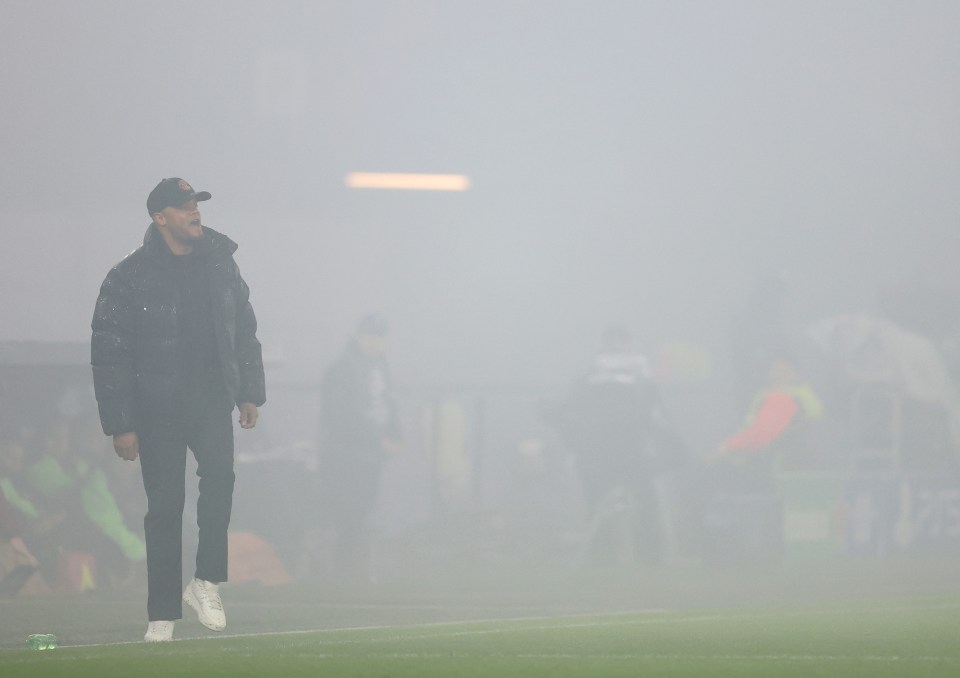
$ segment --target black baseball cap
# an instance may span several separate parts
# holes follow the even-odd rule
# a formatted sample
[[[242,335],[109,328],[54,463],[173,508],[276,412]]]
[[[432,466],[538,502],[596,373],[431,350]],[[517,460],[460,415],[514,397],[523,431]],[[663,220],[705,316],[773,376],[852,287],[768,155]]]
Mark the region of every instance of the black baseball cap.
[[[179,207],[191,200],[204,201],[208,200],[212,197],[210,193],[205,191],[198,192],[194,190],[190,184],[183,179],[177,177],[162,179],[147,197],[147,208],[150,215],[161,211],[167,207]]]

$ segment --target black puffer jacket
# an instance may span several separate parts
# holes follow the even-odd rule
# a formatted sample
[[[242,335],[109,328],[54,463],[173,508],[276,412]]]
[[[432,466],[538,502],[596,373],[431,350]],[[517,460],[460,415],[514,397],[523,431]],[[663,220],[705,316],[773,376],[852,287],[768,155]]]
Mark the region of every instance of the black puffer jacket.
[[[107,436],[136,430],[136,412],[169,409],[177,395],[178,359],[180,355],[178,299],[175,259],[156,227],[151,224],[140,247],[111,269],[101,287],[92,322],[91,360],[95,390],[103,429]],[[233,403],[250,402],[260,406],[265,402],[265,386],[261,347],[256,337],[257,321],[249,301],[249,291],[233,258],[238,245],[225,235],[204,227],[205,236],[193,250],[207,259],[215,334],[226,392]]]

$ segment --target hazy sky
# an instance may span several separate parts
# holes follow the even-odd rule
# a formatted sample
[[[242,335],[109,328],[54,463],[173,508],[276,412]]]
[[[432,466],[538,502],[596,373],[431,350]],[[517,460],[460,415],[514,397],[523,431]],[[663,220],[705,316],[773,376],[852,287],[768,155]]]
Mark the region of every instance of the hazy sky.
[[[720,353],[733,311],[759,274],[783,271],[801,321],[847,310],[872,309],[878,284],[921,274],[957,289],[960,203],[960,2],[782,2],[505,1],[181,2],[0,0],[0,215],[7,244],[0,254],[0,339],[87,340],[96,291],[107,269],[137,245],[147,224],[145,196],[161,177],[180,175],[215,197],[203,206],[204,221],[239,241],[238,261],[251,287],[266,351],[308,377],[337,350],[355,320],[371,307],[391,317],[395,369],[407,381],[564,381],[581,367],[605,324],[621,320],[637,330],[651,352],[670,339],[684,339]],[[455,172],[471,176],[471,191],[453,194],[356,191],[343,185],[349,171]]]

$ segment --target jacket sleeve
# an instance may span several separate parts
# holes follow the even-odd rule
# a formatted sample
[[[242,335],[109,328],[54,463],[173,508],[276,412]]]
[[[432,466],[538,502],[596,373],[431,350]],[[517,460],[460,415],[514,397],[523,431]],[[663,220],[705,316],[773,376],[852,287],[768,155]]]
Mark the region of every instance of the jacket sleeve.
[[[101,286],[92,321],[91,358],[95,395],[98,403],[102,429],[107,436],[134,430],[133,396],[134,384],[133,353],[134,318],[132,304],[132,291],[117,269],[112,269]]]
[[[249,402],[259,407],[266,403],[265,380],[261,345],[256,336],[257,322],[255,314],[249,299],[249,288],[237,270],[237,278],[239,282],[239,292],[236,322],[236,355],[239,374],[239,388],[237,396],[237,403]]]
[[[742,430],[727,440],[724,445],[728,450],[755,450],[767,447],[781,436],[798,413],[799,408],[794,398],[787,393],[779,392],[771,392],[764,398],[754,419],[747,424]]]
[[[139,561],[146,558],[146,549],[144,541],[126,526],[122,513],[109,487],[107,479],[102,470],[96,468],[81,488],[81,502],[85,514],[104,536],[118,546],[128,560]]]

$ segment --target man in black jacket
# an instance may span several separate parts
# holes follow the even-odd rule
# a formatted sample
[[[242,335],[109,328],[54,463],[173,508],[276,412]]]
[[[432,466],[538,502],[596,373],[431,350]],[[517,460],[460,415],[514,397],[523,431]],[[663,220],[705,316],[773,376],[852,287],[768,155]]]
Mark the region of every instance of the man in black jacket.
[[[232,256],[238,246],[229,238],[201,224],[197,203],[211,198],[210,192],[197,192],[181,178],[163,179],[148,196],[147,207],[152,219],[141,246],[112,269],[103,281],[92,321],[91,362],[102,427],[120,458],[131,461],[139,457],[148,506],[144,523],[147,551],[149,623],[145,641],[171,640],[174,621],[182,617],[182,601],[196,609],[200,622],[215,631],[226,626],[218,585],[227,579],[227,535],[234,483],[232,410],[237,406],[241,428],[254,428],[265,394],[263,363],[249,291]],[[198,462],[199,492],[197,511],[199,538],[195,576],[182,593],[182,524],[186,453],[189,446]]]

